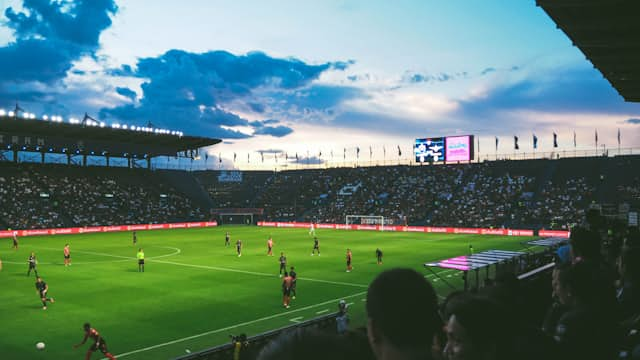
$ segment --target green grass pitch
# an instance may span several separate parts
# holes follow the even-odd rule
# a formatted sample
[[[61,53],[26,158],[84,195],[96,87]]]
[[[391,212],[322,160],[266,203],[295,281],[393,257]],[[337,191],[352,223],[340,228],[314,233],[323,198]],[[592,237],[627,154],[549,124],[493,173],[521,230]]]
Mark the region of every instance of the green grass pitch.
[[[0,274],[0,358],[5,359],[82,359],[91,341],[75,351],[71,346],[83,339],[82,324],[89,321],[105,337],[110,351],[120,359],[166,359],[227,342],[230,334],[245,333],[249,336],[335,311],[339,300],[344,299],[351,304],[352,325],[362,325],[364,321],[364,301],[367,285],[380,271],[395,267],[411,267],[428,276],[422,263],[465,254],[471,242],[476,252],[491,249],[519,250],[528,238],[516,237],[326,230],[317,230],[322,256],[311,256],[313,241],[306,229],[289,229],[223,226],[215,228],[145,231],[138,232],[138,246],[133,245],[131,233],[110,233],[20,238],[19,251],[11,250],[11,239],[2,239],[0,254],[4,267]],[[281,251],[286,253],[289,265],[295,266],[298,273],[298,294],[290,309],[282,308],[278,260]],[[56,301],[44,311],[36,291],[34,275],[26,276],[28,254],[35,250],[39,262],[38,272],[49,285],[49,293]],[[139,273],[135,258],[137,247],[144,248],[147,260],[145,273]],[[64,268],[62,251],[65,243],[71,244],[72,267]],[[449,271],[441,275],[458,288],[462,284],[458,271]],[[353,271],[346,274],[345,255],[347,247],[353,250]],[[275,242],[273,258],[266,256],[266,241],[271,234]],[[451,289],[440,280],[433,283],[440,295],[445,296]],[[380,247],[384,253],[384,265],[376,265],[375,248]],[[242,257],[236,257],[235,240],[243,239],[244,247]],[[230,230],[232,246],[224,247],[224,233]],[[41,340],[47,348],[39,352],[34,345]],[[101,360],[102,354],[98,351],[92,358]]]

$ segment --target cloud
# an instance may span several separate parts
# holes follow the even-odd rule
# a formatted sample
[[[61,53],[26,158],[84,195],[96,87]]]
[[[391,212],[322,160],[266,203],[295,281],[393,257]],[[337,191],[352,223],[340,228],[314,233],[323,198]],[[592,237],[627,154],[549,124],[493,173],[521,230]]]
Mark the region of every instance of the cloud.
[[[135,101],[137,96],[136,92],[128,88],[124,87],[116,87],[116,91],[118,94],[123,96],[131,100],[131,101]]]
[[[480,74],[482,75],[486,75],[488,74],[496,71],[496,69],[492,67],[489,67],[482,70]]]
[[[310,164],[317,165],[324,164],[326,161],[316,156],[304,157],[300,156],[297,160],[295,159],[289,161],[290,163],[305,164]]]
[[[279,154],[284,153],[284,151],[280,149],[263,149],[261,150],[256,150],[256,152],[261,152],[267,154]]]
[[[450,73],[428,74],[419,73],[415,72],[407,71],[402,77],[402,82],[410,84],[428,83],[437,82],[445,82],[462,78],[466,78],[469,74],[466,72]]]
[[[128,104],[100,110],[102,116],[129,120],[151,118],[164,126],[179,126],[204,136],[215,136],[224,137],[228,135],[248,137],[252,135],[223,127],[245,126],[253,128],[253,135],[286,136],[294,130],[285,126],[266,126],[279,122],[273,119],[251,122],[228,109],[225,105],[239,102],[247,105],[252,112],[260,114],[271,112],[273,105],[265,98],[265,94],[277,105],[283,103],[283,98],[295,97],[305,108],[313,104],[317,107],[328,106],[330,102],[322,102],[327,94],[316,94],[323,88],[310,85],[324,72],[330,70],[344,70],[351,62],[328,62],[317,65],[310,65],[294,58],[273,58],[262,52],[251,52],[245,55],[235,55],[225,51],[214,51],[195,53],[179,50],[170,50],[160,56],[140,59],[135,67],[127,66],[109,70],[110,74],[141,78],[142,95],[137,105]]]
[[[73,2],[25,1],[23,5],[25,11],[17,11],[10,7],[5,9],[4,14],[7,19],[4,23],[13,31],[16,40],[0,49],[0,87],[6,87],[10,83],[15,83],[35,81],[50,84],[65,77],[75,61],[84,56],[93,56],[98,47],[100,33],[111,25],[111,18],[118,10],[114,0],[80,0]]]
[[[639,125],[640,123],[640,119],[638,118],[631,118],[624,121],[624,123],[626,123],[635,125]]]
[[[460,100],[461,107],[458,114],[470,118],[476,117],[479,121],[494,121],[496,113],[500,112],[518,110],[532,110],[548,112],[568,113],[573,112],[600,112],[610,114],[632,113],[640,110],[638,104],[625,103],[612,87],[595,69],[587,68],[560,69],[539,74],[535,73],[511,82],[502,84],[487,91],[483,97],[464,100]]]
[[[289,127],[283,126],[279,126],[273,127],[269,126],[265,126],[263,127],[257,128],[254,133],[254,135],[268,135],[276,137],[283,137],[292,133],[293,129]]]

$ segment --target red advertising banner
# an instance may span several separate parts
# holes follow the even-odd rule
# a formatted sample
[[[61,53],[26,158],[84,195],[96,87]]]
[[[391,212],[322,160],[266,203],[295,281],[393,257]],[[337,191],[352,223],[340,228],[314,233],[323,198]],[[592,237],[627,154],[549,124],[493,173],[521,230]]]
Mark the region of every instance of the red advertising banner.
[[[546,230],[539,230],[539,236],[550,237],[558,237],[569,238],[570,236],[570,232],[568,231],[547,230]]]
[[[412,226],[386,226],[376,225],[334,224],[321,223],[313,225],[318,229],[358,230],[385,231],[410,232],[438,233],[457,234],[501,235],[506,236],[534,236],[534,230],[514,229],[497,229],[475,228],[432,227]],[[257,226],[287,228],[309,228],[312,223],[286,222],[258,222]],[[542,235],[542,232],[539,236],[563,236],[561,235]],[[553,232],[554,234],[559,232]]]
[[[157,224],[142,224],[130,225],[108,226],[84,227],[45,229],[23,230],[0,230],[0,238],[12,237],[15,232],[17,236],[55,235],[60,234],[78,234],[87,233],[110,232],[127,231],[150,230],[166,229],[185,228],[212,227],[217,226],[217,222],[191,222],[179,223]]]

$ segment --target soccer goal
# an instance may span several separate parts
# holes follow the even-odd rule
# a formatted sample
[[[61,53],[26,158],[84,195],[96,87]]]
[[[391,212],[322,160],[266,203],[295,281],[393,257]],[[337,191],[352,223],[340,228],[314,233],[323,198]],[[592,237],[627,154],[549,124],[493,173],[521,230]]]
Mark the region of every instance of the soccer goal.
[[[383,231],[384,229],[385,220],[384,216],[359,215],[346,215],[346,224],[349,225],[353,224],[362,225],[380,225],[380,230]]]

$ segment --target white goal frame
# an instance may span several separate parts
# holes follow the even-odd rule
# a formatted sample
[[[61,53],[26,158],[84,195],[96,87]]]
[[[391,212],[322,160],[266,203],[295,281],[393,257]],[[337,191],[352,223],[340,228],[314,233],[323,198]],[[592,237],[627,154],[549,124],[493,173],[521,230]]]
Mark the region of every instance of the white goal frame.
[[[360,219],[360,224],[363,225],[380,225],[380,231],[384,231],[385,220],[384,216],[361,215],[346,215],[345,221],[346,225],[348,225],[353,224],[353,220],[356,219]],[[368,223],[364,223],[361,221],[366,219],[370,219],[375,221],[374,222]],[[379,220],[376,223],[375,220]]]

